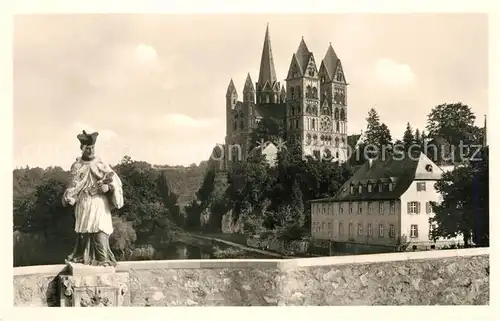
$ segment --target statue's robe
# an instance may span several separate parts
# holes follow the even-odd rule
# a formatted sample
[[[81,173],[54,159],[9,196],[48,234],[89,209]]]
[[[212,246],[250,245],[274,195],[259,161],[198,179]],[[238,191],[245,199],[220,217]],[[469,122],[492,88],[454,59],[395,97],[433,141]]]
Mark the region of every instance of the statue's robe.
[[[102,162],[98,157],[88,161],[78,158],[75,163],[71,166],[70,177],[70,183],[63,196],[63,204],[67,205],[70,201],[74,201],[75,207],[75,231],[77,234],[77,239],[75,247],[72,254],[68,258],[69,261],[93,265],[116,265],[116,260],[109,246],[109,237],[113,232],[111,211],[114,207],[120,209],[123,205],[123,197],[122,182],[110,166]],[[105,193],[99,188],[99,182],[109,185],[109,191]]]

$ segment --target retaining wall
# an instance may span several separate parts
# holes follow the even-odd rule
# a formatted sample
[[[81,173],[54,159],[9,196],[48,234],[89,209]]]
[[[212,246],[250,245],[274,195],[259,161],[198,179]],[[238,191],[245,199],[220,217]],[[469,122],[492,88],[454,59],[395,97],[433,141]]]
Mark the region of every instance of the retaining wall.
[[[188,260],[119,262],[116,272],[129,272],[130,306],[256,306],[303,305],[422,305],[489,304],[489,248],[452,250],[332,257],[280,260]],[[57,275],[67,273],[65,265],[20,267],[14,269],[14,306],[57,306],[58,299],[57,286]]]

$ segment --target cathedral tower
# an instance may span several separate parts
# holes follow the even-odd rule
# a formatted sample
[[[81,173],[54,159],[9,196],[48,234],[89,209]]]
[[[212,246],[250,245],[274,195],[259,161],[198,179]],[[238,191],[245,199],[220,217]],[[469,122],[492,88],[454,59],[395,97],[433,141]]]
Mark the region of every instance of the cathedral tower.
[[[331,130],[329,134],[331,138],[333,150],[335,158],[341,161],[346,161],[348,156],[347,133],[347,84],[341,61],[336,54],[330,42],[330,44],[320,67],[319,74],[321,85],[321,103],[324,108],[329,108],[333,115]]]
[[[257,104],[261,105],[273,103],[279,103],[280,91],[280,84],[277,80],[273,57],[269,32],[269,28],[267,25],[262,53],[260,67],[258,82],[256,84],[256,92]]]
[[[313,155],[320,156],[322,139],[320,128],[320,85],[317,68],[313,53],[309,51],[304,39],[302,39],[296,53],[293,54],[286,80],[287,84],[287,104],[286,108],[287,142],[295,142],[302,146],[303,153],[307,155]]]

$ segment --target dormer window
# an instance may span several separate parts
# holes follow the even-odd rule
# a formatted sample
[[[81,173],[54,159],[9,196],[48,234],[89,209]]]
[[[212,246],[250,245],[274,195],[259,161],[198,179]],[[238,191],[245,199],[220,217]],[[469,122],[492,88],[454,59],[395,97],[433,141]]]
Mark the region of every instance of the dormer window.
[[[372,184],[368,184],[368,192],[371,193],[372,191]]]
[[[353,194],[354,194],[354,186],[351,186],[350,189],[350,193]]]
[[[379,192],[382,192],[383,190],[383,185],[381,184],[379,184],[378,187]]]
[[[361,195],[362,191],[362,186],[360,186],[362,185],[358,186],[358,193],[360,193]]]
[[[393,186],[394,188],[393,184],[394,185],[393,183],[389,183],[389,191],[393,191]]]

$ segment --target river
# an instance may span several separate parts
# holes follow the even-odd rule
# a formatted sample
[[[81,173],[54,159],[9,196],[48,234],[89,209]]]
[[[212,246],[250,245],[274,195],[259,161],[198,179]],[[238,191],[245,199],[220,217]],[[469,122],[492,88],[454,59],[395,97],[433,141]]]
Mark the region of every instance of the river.
[[[156,251],[155,260],[169,260],[200,259],[222,259],[226,258],[239,259],[275,259],[275,257],[249,251],[242,250],[235,247],[223,244],[217,244],[216,246],[212,246],[212,244],[200,245],[188,244],[178,242],[180,243],[175,243],[170,247],[162,251]]]

